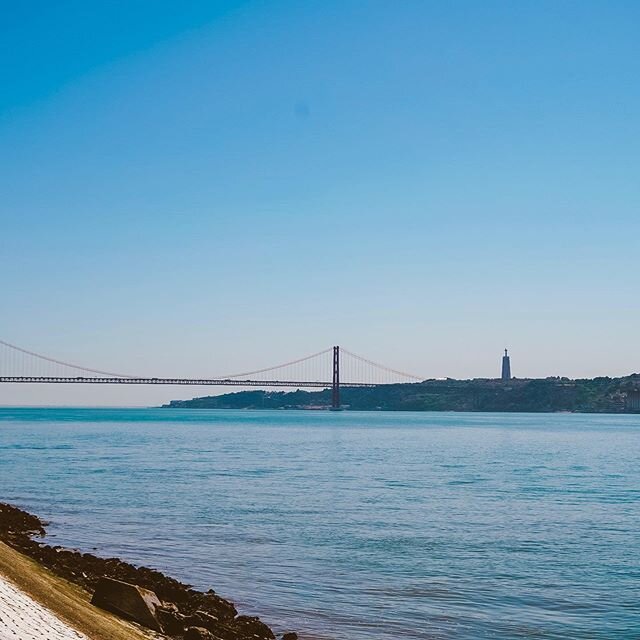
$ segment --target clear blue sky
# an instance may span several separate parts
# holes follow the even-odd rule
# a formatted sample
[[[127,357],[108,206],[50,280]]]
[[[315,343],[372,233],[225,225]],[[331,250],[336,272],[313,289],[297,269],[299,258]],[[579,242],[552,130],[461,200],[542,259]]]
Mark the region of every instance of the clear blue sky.
[[[412,2],[189,2],[179,2],[2,2],[0,88],[0,275],[2,306],[0,338],[65,359],[102,368],[146,373],[203,375],[267,365],[337,344],[395,367],[431,376],[497,376],[502,348],[510,347],[514,375],[620,375],[640,370],[638,270],[640,242],[640,4],[634,1]],[[194,395],[191,389],[14,389],[0,388],[0,403],[145,404]]]

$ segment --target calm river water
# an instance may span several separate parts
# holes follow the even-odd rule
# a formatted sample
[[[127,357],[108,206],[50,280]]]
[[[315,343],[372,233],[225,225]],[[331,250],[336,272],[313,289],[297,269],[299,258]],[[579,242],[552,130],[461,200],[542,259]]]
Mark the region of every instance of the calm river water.
[[[239,603],[242,612],[257,613],[278,630],[296,629],[306,638],[364,639],[595,638],[640,638],[640,416],[414,413],[249,412],[142,409],[0,409],[0,499],[20,505],[50,520],[51,542],[120,557],[156,567],[201,588],[211,588]]]

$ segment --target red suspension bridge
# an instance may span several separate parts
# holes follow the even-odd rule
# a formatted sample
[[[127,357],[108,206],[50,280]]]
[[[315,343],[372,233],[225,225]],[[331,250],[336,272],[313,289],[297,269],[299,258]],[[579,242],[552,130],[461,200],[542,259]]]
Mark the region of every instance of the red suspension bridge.
[[[257,387],[332,388],[332,408],[340,408],[340,387],[370,387],[420,381],[420,377],[396,370],[335,346],[313,354],[274,366],[238,373],[203,378],[181,377],[152,377],[109,372],[71,363],[34,352],[0,340],[0,383],[71,384],[173,385]]]

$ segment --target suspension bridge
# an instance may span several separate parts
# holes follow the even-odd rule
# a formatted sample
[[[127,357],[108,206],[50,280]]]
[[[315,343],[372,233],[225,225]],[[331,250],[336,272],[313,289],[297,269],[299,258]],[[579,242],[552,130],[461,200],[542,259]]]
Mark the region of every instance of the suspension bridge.
[[[335,346],[313,354],[270,367],[264,367],[256,370],[203,378],[185,377],[155,377],[115,373],[71,363],[32,351],[0,340],[0,383],[45,384],[70,384],[163,385],[223,386],[232,387],[247,387],[332,388],[332,409],[340,409],[340,387],[371,387],[421,381],[420,377],[391,368]]]

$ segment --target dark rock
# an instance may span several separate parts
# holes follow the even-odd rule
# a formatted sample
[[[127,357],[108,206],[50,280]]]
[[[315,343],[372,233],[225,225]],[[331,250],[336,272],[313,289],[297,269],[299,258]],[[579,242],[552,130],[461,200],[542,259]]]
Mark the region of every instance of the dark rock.
[[[220,620],[215,616],[205,611],[197,610],[190,618],[197,620],[198,624],[194,626],[200,626],[205,628],[215,633],[220,626]]]
[[[176,610],[175,611],[164,606],[156,609],[156,614],[158,619],[166,634],[171,635],[179,635],[183,633],[185,627],[189,626],[186,621],[187,617],[181,614],[173,604]]]
[[[185,625],[188,626],[201,627],[206,628],[211,631],[215,631],[220,625],[219,621],[215,616],[199,610],[185,618]]]
[[[222,640],[243,640],[242,635],[233,627],[233,623],[227,624],[220,623],[217,627],[214,633]]]
[[[178,613],[179,611],[178,606],[171,602],[167,602],[163,601],[162,604],[162,609],[163,609],[170,612]]]
[[[198,604],[198,609],[214,615],[219,619],[225,621],[230,621],[234,619],[237,614],[237,611],[234,604],[212,593],[201,594],[196,592],[197,596],[193,596],[193,600],[197,600]]]
[[[275,640],[275,636],[270,628],[256,617],[242,616],[238,616],[234,622],[234,626],[240,633],[244,637],[253,637],[262,640]]]
[[[197,610],[194,615],[198,616],[206,620],[212,621],[218,623],[220,619],[216,616],[206,611],[201,610]]]
[[[204,628],[200,627],[189,627],[186,631],[184,635],[184,640],[219,640],[211,632]]]
[[[45,523],[35,516],[28,513],[12,505],[0,503],[0,533],[6,534],[23,535],[36,535],[45,536]]]
[[[152,602],[156,623],[177,640],[183,640],[185,628],[196,627],[209,631],[216,640],[273,640],[274,636],[269,628],[257,619],[238,615],[233,603],[220,597],[211,589],[206,592],[200,592],[183,583],[150,568],[134,566],[117,558],[102,558],[90,553],[81,553],[58,546],[53,547],[31,538],[45,534],[45,523],[38,518],[13,506],[0,502],[0,539],[16,550],[34,559],[57,575],[78,585],[90,592],[95,591],[104,577],[154,594],[158,597]],[[132,616],[119,610],[118,615]],[[141,623],[150,626],[151,621]]]
[[[282,635],[282,640],[298,640],[298,636],[297,633],[293,632],[289,632]]]
[[[98,582],[91,601],[93,605],[134,621],[144,626],[161,633],[163,629],[156,615],[156,610],[162,604],[154,592],[135,585],[105,577],[102,577]]]

